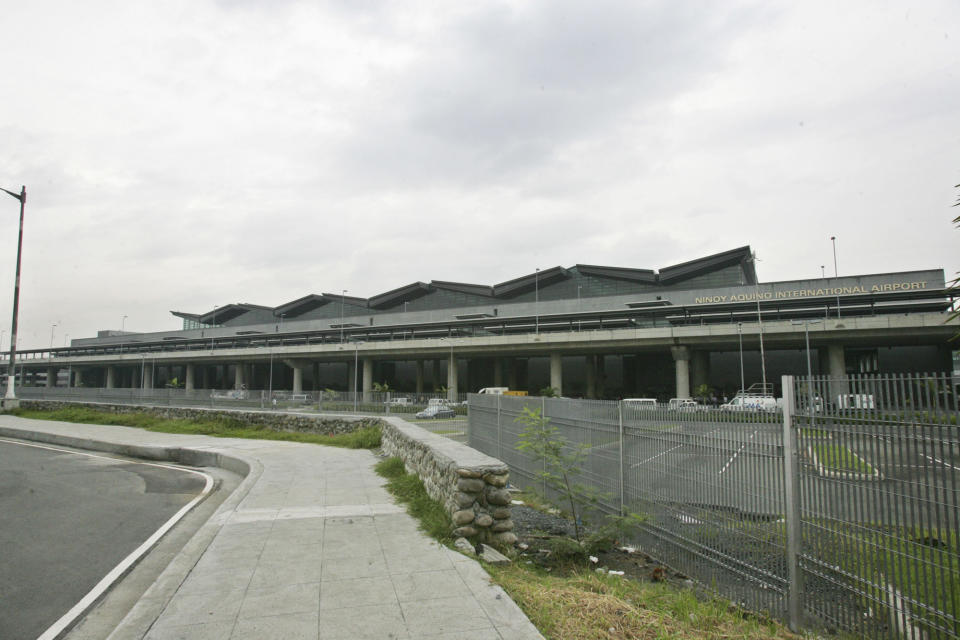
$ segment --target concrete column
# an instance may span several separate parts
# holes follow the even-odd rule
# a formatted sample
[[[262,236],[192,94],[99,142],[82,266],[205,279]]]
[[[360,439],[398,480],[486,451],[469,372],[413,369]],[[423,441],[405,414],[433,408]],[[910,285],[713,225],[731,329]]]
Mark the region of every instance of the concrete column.
[[[210,380],[210,366],[201,366],[201,382],[202,388],[207,389],[211,389]]]
[[[50,366],[47,370],[47,374],[46,387],[55,387],[57,379],[58,369]]]
[[[510,358],[507,362],[507,387],[512,390],[519,390],[517,368],[517,362],[515,358]]]
[[[690,349],[685,346],[671,347],[671,352],[675,361],[676,379],[676,398],[690,398],[690,368],[689,364],[690,358]]]
[[[240,390],[245,384],[245,368],[242,363],[238,363],[235,365],[234,388],[236,390]]]
[[[116,367],[111,365],[106,368],[106,372],[105,387],[109,389],[115,388],[116,384]]]
[[[152,363],[145,363],[143,367],[143,377],[144,375],[143,387],[146,389],[154,389],[154,368]]]
[[[597,388],[596,392],[599,399],[605,398],[606,375],[605,370],[605,364],[606,360],[604,355],[601,354],[596,356],[596,384]]]
[[[596,381],[597,375],[596,356],[592,355],[586,355],[586,397],[589,399],[595,399],[597,396],[597,388]]]
[[[829,402],[837,402],[837,396],[849,393],[849,386],[846,377],[846,369],[844,345],[827,345],[827,374],[830,379],[831,394],[833,397],[829,399]]]
[[[690,360],[692,387],[692,391],[696,393],[700,386],[705,384],[709,385],[709,371],[710,355],[708,351],[692,351]]]
[[[432,383],[434,391],[438,390],[441,385],[441,364],[440,360],[433,360],[432,367]]]
[[[448,356],[448,365],[447,386],[448,400],[452,402],[457,400],[458,392],[458,374],[456,356],[452,353]]]
[[[550,356],[550,385],[558,396],[562,395],[562,359],[560,353],[552,353]]]
[[[415,361],[416,375],[416,386],[415,390],[418,395],[423,393],[424,383],[424,374],[425,372],[424,361],[419,359]]]
[[[372,400],[374,365],[374,359],[367,357],[362,360],[363,369],[362,378],[363,402],[371,402]]]
[[[304,367],[303,363],[294,361],[287,361],[293,370],[292,393],[299,394],[303,392],[303,375]]]
[[[493,358],[493,377],[494,379],[493,386],[499,387],[503,386],[503,360],[500,358]]]
[[[184,365],[184,369],[185,371],[184,375],[185,379],[184,383],[184,387],[186,391],[194,391],[195,387],[195,365],[189,363]]]

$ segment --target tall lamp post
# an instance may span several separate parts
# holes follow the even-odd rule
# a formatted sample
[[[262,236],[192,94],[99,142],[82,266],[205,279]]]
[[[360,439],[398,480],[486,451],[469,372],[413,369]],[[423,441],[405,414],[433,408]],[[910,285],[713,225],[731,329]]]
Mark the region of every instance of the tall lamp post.
[[[831,240],[833,248],[834,267],[835,273],[835,278],[838,278],[837,256],[836,249],[836,236],[831,236]],[[838,292],[837,299],[837,314],[838,320],[841,316],[840,305],[840,297]]]
[[[344,315],[345,297],[345,293],[349,291],[343,288],[341,296],[340,321],[340,343],[342,344],[344,341]]]
[[[539,267],[537,267],[535,274],[535,334],[538,335],[539,333],[539,289],[538,285],[539,273]]]
[[[12,316],[11,345],[8,370],[7,389],[2,405],[6,409],[18,407],[18,403],[15,393],[15,363],[18,317],[18,310],[20,283],[22,243],[23,235],[24,208],[26,200],[26,189],[23,185],[19,194],[5,189],[1,189],[20,201],[20,214],[14,296]]]
[[[805,319],[800,321],[791,321],[791,323],[796,325],[802,323],[804,327],[806,350],[807,372],[807,381],[809,409],[811,413],[811,419],[816,409],[814,398],[810,349],[809,334],[809,324],[819,324],[822,320],[811,320]]]

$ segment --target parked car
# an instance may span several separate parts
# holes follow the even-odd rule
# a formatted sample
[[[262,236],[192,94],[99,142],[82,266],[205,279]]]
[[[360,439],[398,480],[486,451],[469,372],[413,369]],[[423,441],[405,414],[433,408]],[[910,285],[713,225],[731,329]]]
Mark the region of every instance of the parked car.
[[[703,408],[703,405],[699,404],[696,400],[689,398],[670,398],[668,405],[668,411],[696,411]]]
[[[425,409],[415,414],[415,418],[419,419],[442,418],[453,418],[456,414],[454,410],[446,406],[440,405],[430,405]]]

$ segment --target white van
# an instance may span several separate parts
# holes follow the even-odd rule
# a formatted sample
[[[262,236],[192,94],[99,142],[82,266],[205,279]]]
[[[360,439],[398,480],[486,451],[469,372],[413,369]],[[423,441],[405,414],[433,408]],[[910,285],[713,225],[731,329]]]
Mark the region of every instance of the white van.
[[[625,398],[622,402],[628,405],[639,409],[650,410],[658,408],[658,401],[654,398]]]
[[[782,405],[782,400],[776,398],[768,395],[738,395],[727,403],[720,406],[720,409],[726,411],[760,411],[773,412],[779,409]]]
[[[507,387],[489,387],[485,388],[481,388],[477,393],[479,394],[500,395],[505,394],[510,389]]]

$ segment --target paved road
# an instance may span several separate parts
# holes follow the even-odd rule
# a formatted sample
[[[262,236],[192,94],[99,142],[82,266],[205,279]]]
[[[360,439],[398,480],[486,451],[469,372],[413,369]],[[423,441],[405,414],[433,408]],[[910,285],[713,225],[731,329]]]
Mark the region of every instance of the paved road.
[[[0,617],[0,639],[37,638],[94,587],[111,570],[155,532],[165,522],[204,488],[205,479],[198,475],[130,461],[51,449],[10,440],[0,440]]]

